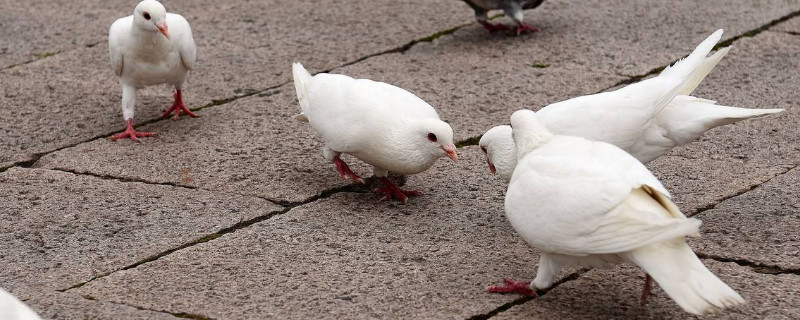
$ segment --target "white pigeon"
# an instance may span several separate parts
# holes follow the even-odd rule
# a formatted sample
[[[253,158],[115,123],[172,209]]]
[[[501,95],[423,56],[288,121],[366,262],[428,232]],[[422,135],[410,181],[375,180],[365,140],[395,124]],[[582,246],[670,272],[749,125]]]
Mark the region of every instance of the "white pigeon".
[[[693,314],[705,314],[744,303],[743,298],[708,270],[685,242],[685,236],[697,236],[701,221],[684,216],[671,200],[669,193],[644,165],[621,149],[608,143],[593,141],[578,137],[553,135],[533,111],[521,110],[512,114],[513,137],[520,159],[510,181],[505,200],[506,217],[519,235],[542,252],[536,277],[531,283],[508,281],[506,286],[490,288],[505,293],[510,289],[533,290],[547,288],[554,283],[561,268],[566,265],[593,267],[611,265],[621,262],[631,262],[645,270],[681,308]]]
[[[322,150],[325,159],[334,163],[343,178],[351,178],[357,182],[364,183],[340,158],[340,153],[347,153],[373,166],[375,176],[380,178],[385,187],[375,191],[387,194],[381,200],[394,197],[406,203],[408,196],[418,196],[420,192],[402,190],[386,177],[389,172],[404,175],[419,173],[431,167],[437,159],[446,156],[457,162],[456,149],[454,145],[452,128],[441,120],[433,107],[412,93],[395,86],[366,79],[356,79],[343,75],[322,73],[312,76],[300,63],[294,63],[293,74],[296,91],[302,113],[295,118],[301,121],[309,122],[314,129],[326,142]]]
[[[154,133],[134,131],[133,124],[136,89],[159,84],[173,84],[176,90],[174,103],[161,117],[165,117],[174,111],[174,119],[178,119],[181,111],[192,117],[198,117],[184,105],[182,97],[182,87],[191,70],[195,67],[197,53],[190,26],[183,16],[167,12],[162,4],[154,0],[144,0],[137,5],[133,15],[118,19],[111,26],[109,32],[109,49],[111,65],[122,87],[122,105],[123,117],[126,123],[126,131],[112,136],[113,140],[127,138],[139,142],[138,137],[153,137]]]
[[[25,304],[17,298],[8,292],[0,288],[0,319],[7,320],[40,320],[41,318]]]
[[[555,134],[577,136],[592,140],[611,143],[625,150],[643,163],[653,160],[677,146],[681,146],[697,139],[710,129],[742,120],[780,112],[784,109],[750,109],[722,106],[713,101],[689,96],[716,65],[727,53],[730,47],[723,48],[710,57],[705,57],[721,37],[722,30],[718,30],[697,47],[689,57],[664,70],[659,76],[636,83],[615,91],[579,97],[549,105],[536,112],[548,128]],[[487,155],[491,170],[492,163],[499,175],[508,181],[515,165],[516,159],[510,128],[506,126],[498,126],[487,131],[478,143]],[[677,79],[688,75],[676,95],[664,105],[665,99],[670,99],[672,86],[662,86],[666,78]]]

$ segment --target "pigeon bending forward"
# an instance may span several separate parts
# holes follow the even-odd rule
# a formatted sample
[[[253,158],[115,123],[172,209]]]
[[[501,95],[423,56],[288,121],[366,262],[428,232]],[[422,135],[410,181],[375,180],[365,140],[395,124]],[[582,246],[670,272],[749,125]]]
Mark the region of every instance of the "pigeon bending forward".
[[[731,48],[723,48],[710,57],[706,56],[722,36],[722,30],[718,30],[699,45],[687,58],[664,70],[659,76],[642,81],[611,92],[583,96],[552,104],[541,109],[537,114],[548,129],[556,134],[582,137],[591,140],[607,142],[623,149],[642,162],[647,163],[668,152],[674,147],[684,145],[697,139],[710,129],[742,120],[780,112],[784,109],[748,109],[717,105],[715,101],[689,96]],[[507,126],[496,126],[482,136],[479,144],[486,155],[492,173],[496,172],[506,180],[510,179],[517,159],[514,145],[511,136],[511,128]]]
[[[293,74],[296,91],[302,113],[296,117],[299,121],[309,122],[314,129],[326,142],[322,150],[325,160],[333,162],[343,178],[350,178],[359,183],[364,183],[340,158],[340,153],[347,153],[373,166],[375,176],[380,178],[385,187],[376,189],[380,193],[386,193],[382,200],[394,197],[406,203],[408,196],[418,196],[420,192],[402,190],[386,177],[389,172],[405,175],[419,173],[429,168],[438,159],[446,156],[457,162],[456,149],[454,145],[452,128],[440,119],[434,108],[414,94],[395,86],[366,79],[354,79],[348,76],[324,73],[313,76],[299,63],[294,63]]]
[[[162,4],[154,0],[143,0],[136,6],[133,15],[118,19],[112,25],[109,31],[109,48],[111,65],[122,87],[122,105],[123,117],[126,123],[126,131],[110,137],[114,140],[126,137],[138,142],[138,137],[153,137],[154,133],[134,131],[133,124],[136,89],[165,83],[174,85],[176,90],[174,103],[161,117],[165,117],[174,112],[174,119],[178,119],[181,111],[192,117],[198,117],[184,105],[182,97],[182,86],[196,62],[196,48],[189,23],[180,15],[167,12]]]
[[[551,133],[532,110],[519,110],[512,115],[513,137],[520,160],[513,173],[505,198],[506,217],[516,231],[529,243],[542,251],[536,277],[531,283],[509,281],[507,286],[493,288],[532,290],[547,288],[555,282],[560,269],[565,265],[596,267],[630,261],[645,270],[681,308],[693,314],[705,314],[744,303],[743,298],[708,270],[685,242],[685,236],[697,236],[701,222],[683,215],[671,200],[669,193],[644,165],[621,149],[608,143],[592,141],[580,137],[558,136]]]
[[[491,10],[503,10],[506,16],[510,17],[517,23],[516,34],[518,35],[525,31],[538,32],[539,28],[535,26],[526,24],[523,20],[523,10],[536,8],[545,0],[462,0],[466,3],[475,11],[476,20],[486,29],[490,32],[509,30],[510,28],[502,24],[493,24],[489,22],[488,12]]]
[[[0,288],[0,319],[7,320],[41,320],[41,318],[32,310],[20,300],[8,292]]]

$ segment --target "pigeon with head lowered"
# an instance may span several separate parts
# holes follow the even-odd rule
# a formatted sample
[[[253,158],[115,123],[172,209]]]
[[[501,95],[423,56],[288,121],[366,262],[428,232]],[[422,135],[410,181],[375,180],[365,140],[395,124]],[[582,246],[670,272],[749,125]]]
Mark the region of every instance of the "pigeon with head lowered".
[[[109,32],[109,50],[112,69],[118,77],[122,90],[122,105],[123,117],[126,123],[126,131],[112,136],[113,140],[128,138],[138,142],[138,137],[150,137],[154,133],[134,131],[133,124],[136,89],[159,84],[172,84],[176,90],[174,103],[161,117],[165,117],[174,112],[173,119],[177,119],[182,111],[191,117],[198,117],[184,105],[182,97],[182,87],[191,70],[196,66],[196,48],[189,23],[180,15],[167,12],[162,4],[154,0],[143,0],[136,6],[133,15],[118,19],[111,26]]]
[[[709,57],[705,57],[721,37],[722,30],[718,30],[697,47],[691,55],[663,71],[659,76],[626,86],[615,91],[579,97],[548,105],[536,113],[549,130],[560,135],[577,136],[592,140],[611,143],[623,149],[642,162],[647,163],[668,152],[674,147],[684,145],[697,139],[710,129],[742,120],[780,112],[784,109],[748,109],[717,105],[715,101],[689,96],[728,51],[730,47],[723,48]],[[481,138],[479,144],[487,156],[490,169],[508,181],[517,161],[509,126],[498,126],[487,131]],[[682,83],[678,88],[668,85],[682,79]]]
[[[492,287],[488,290],[501,292],[518,291],[531,294],[533,290],[547,288],[554,283],[561,268],[566,265],[594,267],[630,262],[639,266],[685,311],[700,315],[745,303],[742,297],[707,269],[686,243],[685,236],[697,236],[701,221],[684,216],[670,198],[670,194],[643,164],[621,149],[608,143],[592,141],[580,137],[560,136],[552,134],[532,110],[519,110],[511,116],[512,133],[519,159],[508,187],[505,200],[506,217],[519,235],[542,252],[536,277],[531,283],[507,280],[507,286]]]
[[[340,154],[347,153],[373,166],[375,175],[386,186],[375,191],[387,194],[382,200],[394,197],[406,203],[408,196],[418,196],[420,192],[402,190],[386,177],[389,172],[404,175],[419,173],[429,168],[439,158],[448,157],[457,162],[456,149],[454,145],[452,128],[440,119],[435,109],[417,96],[403,89],[385,83],[362,79],[354,79],[348,76],[324,73],[313,76],[298,62],[293,67],[294,82],[298,99],[302,112],[296,119],[309,123],[325,142],[322,152],[326,160],[334,163],[342,177],[363,183],[362,179],[352,171],[340,158]]]
[[[0,319],[7,320],[42,320],[39,316],[25,304],[10,293],[0,288]]]
[[[532,9],[537,7],[545,0],[462,0],[466,3],[474,10],[476,19],[482,26],[490,32],[494,32],[504,30],[509,30],[510,28],[502,24],[493,24],[489,22],[488,12],[492,10],[503,10],[505,15],[513,19],[517,25],[516,30],[517,36],[524,31],[529,31],[534,32],[539,31],[538,27],[526,24],[523,20],[523,10]]]

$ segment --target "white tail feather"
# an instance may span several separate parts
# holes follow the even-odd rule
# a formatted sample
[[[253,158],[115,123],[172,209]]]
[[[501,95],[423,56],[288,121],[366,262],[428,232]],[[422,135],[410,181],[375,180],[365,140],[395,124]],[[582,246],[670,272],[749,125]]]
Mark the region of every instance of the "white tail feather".
[[[308,121],[308,115],[309,103],[306,92],[308,83],[312,77],[310,73],[304,68],[302,64],[298,63],[293,63],[293,77],[297,96],[302,112],[304,120]],[[303,121],[303,120],[296,118],[299,121]]]
[[[683,87],[679,94],[684,95],[690,95],[700,84],[705,78],[729,51],[731,47],[726,47],[719,50],[714,54],[711,57],[705,58],[701,65],[692,72],[689,78],[685,82]]]
[[[704,64],[707,56],[721,38],[723,30],[719,29],[703,41],[690,55],[671,66],[666,68],[661,72],[660,76],[677,77],[688,82],[688,80],[700,66]]]
[[[645,270],[674,301],[686,311],[694,314],[701,315],[711,313],[745,303],[743,298],[706,268],[685,242],[684,238],[677,238],[672,240],[642,247],[627,253],[627,258]]]

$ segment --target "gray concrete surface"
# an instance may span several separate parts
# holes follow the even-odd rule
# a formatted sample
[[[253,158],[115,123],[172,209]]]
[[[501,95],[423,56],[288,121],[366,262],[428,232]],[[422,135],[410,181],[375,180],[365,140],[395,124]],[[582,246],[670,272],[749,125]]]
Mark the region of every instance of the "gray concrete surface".
[[[798,318],[797,170],[799,149],[797,91],[800,49],[800,0],[741,1],[549,1],[526,14],[526,20],[543,28],[538,34],[489,34],[473,22],[472,10],[456,0],[350,1],[345,5],[315,1],[167,1],[166,7],[189,18],[199,47],[200,62],[187,87],[185,99],[203,118],[176,121],[154,120],[172,100],[171,89],[162,85],[139,91],[137,121],[160,134],[139,144],[105,139],[122,128],[118,85],[107,64],[106,32],[112,20],[129,14],[136,2],[74,1],[55,9],[50,2],[37,0],[25,3],[0,2],[0,201],[0,259],[0,286],[23,298],[47,319],[140,319],[357,318],[675,318],[688,317],[657,288],[646,310],[637,306],[641,272],[630,266],[572,274],[539,299],[489,294],[483,290],[504,278],[529,279],[536,273],[537,252],[516,236],[502,216],[503,182],[490,175],[476,146],[461,147],[459,164],[442,159],[430,171],[407,178],[406,186],[426,193],[404,205],[377,202],[378,196],[347,184],[320,155],[321,142],[307,125],[290,119],[298,110],[288,63],[301,60],[312,71],[327,70],[389,82],[408,89],[434,105],[466,146],[489,127],[504,123],[516,108],[538,109],[549,103],[610,88],[678,60],[718,27],[726,30],[724,39],[735,47],[695,93],[699,96],[742,108],[787,108],[785,113],[720,128],[648,165],[671,191],[682,210],[704,220],[703,237],[690,241],[709,267],[750,300],[748,306],[721,314],[718,318]],[[368,177],[372,169],[352,158],[345,158],[358,173]]]

